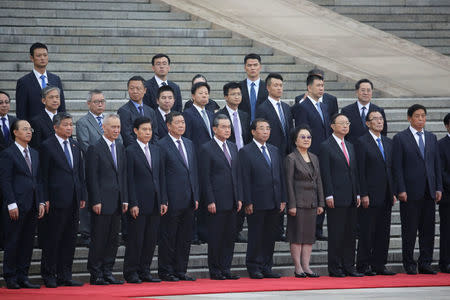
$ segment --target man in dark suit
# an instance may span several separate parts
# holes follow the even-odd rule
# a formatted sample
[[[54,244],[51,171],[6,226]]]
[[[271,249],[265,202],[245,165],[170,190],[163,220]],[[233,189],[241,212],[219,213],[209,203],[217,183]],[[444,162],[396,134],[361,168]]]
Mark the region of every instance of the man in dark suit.
[[[239,83],[235,82],[226,83],[223,88],[224,97],[226,101],[225,107],[217,112],[217,114],[223,114],[229,118],[231,122],[231,134],[227,141],[234,142],[239,150],[245,145],[251,142],[252,138],[250,132],[250,119],[247,113],[239,109],[239,106],[242,100],[242,89]],[[237,214],[236,235],[236,242],[247,242],[247,239],[242,234],[243,226],[245,218],[245,214],[244,210],[240,210]]]
[[[394,275],[396,274],[386,268],[389,245],[391,217],[391,208],[395,203],[394,188],[392,172],[392,140],[386,137],[381,135],[383,129],[384,121],[383,117],[379,111],[372,111],[366,117],[366,124],[369,129],[367,133],[360,137],[358,141],[359,146],[356,150],[359,172],[361,204],[358,214],[360,229],[360,234],[358,243],[357,262],[357,271],[369,276],[378,275]]]
[[[295,121],[295,126],[299,126],[302,124],[308,125],[311,129],[312,140],[311,147],[309,148],[312,153],[319,155],[320,144],[327,139],[331,134],[329,106],[320,100],[323,96],[324,87],[323,78],[319,75],[313,74],[308,76],[306,81],[307,89],[307,95],[304,101],[298,103],[293,106],[292,111]],[[328,240],[323,234],[323,224],[325,216],[325,212],[317,216],[316,221],[316,238],[319,240]]]
[[[158,121],[159,137],[162,138],[168,134],[168,129],[166,123],[166,115],[170,113],[173,107],[175,99],[175,94],[173,89],[169,86],[163,86],[158,90],[157,97],[157,101],[158,107],[155,111],[157,120]]]
[[[385,136],[387,135],[388,126],[386,117],[383,109],[376,105],[371,103],[373,90],[373,84],[370,80],[366,79],[360,79],[355,85],[356,94],[358,99],[355,103],[349,105],[342,108],[341,112],[346,115],[350,122],[350,131],[347,138],[352,144],[356,145],[359,137],[367,133],[368,129],[365,122],[367,114],[373,111],[378,110],[382,115],[384,120],[384,126],[383,130],[381,134]]]
[[[161,156],[159,147],[149,143],[152,136],[151,120],[146,117],[138,117],[134,122],[133,127],[137,138],[137,142],[128,146],[126,150],[127,158],[127,170],[129,209],[127,214],[128,230],[128,238],[126,242],[126,247],[124,261],[123,272],[125,280],[129,283],[154,282],[159,282],[162,280],[151,277],[150,268],[157,240],[160,218],[160,214],[163,215],[167,212],[167,202],[162,203],[161,186],[161,182],[163,181],[164,171],[161,165],[160,161]]]
[[[242,93],[242,101],[239,106],[239,109],[247,113],[250,117],[250,123],[255,117],[256,108],[267,99],[268,93],[266,87],[266,83],[260,79],[261,63],[261,58],[258,54],[250,53],[244,57],[244,68],[247,75],[246,79],[240,82]]]
[[[241,210],[242,205],[237,155],[238,151],[235,144],[227,141],[231,133],[231,123],[228,117],[222,114],[220,114],[215,117],[213,125],[214,139],[202,145],[200,150],[199,171],[201,181],[203,205],[207,206],[208,214],[207,218],[208,230],[208,263],[210,278],[214,280],[239,279],[239,276],[231,274],[230,268],[233,256],[235,235],[236,213]]]
[[[59,286],[80,286],[84,284],[72,279],[72,268],[77,236],[79,216],[79,208],[84,208],[86,195],[84,173],[84,163],[80,146],[71,138],[73,131],[73,124],[71,115],[65,112],[55,114],[53,121],[55,133],[42,143],[40,152],[44,197],[48,203],[48,213],[46,231],[47,238],[43,247],[41,262],[41,274],[47,288],[55,288]]]
[[[10,127],[17,119],[17,118],[9,114],[10,108],[10,98],[9,94],[4,91],[0,91],[0,147],[0,152],[10,146],[14,141],[11,137],[10,132]]]
[[[357,212],[356,208],[360,206],[359,183],[357,163],[355,151],[352,144],[344,140],[349,131],[350,122],[346,116],[341,113],[333,116],[331,120],[331,126],[334,133],[330,137],[321,144],[319,153],[321,174],[323,184],[324,194],[326,198],[327,212],[328,236],[328,270],[331,277],[343,277],[347,276],[360,277],[364,275],[355,271],[355,244],[356,234]]]
[[[119,241],[120,215],[128,210],[127,166],[126,161],[126,155],[124,146],[116,141],[120,133],[120,119],[118,115],[109,115],[104,118],[103,126],[104,134],[94,145],[89,146],[86,156],[86,179],[88,194],[89,206],[92,210],[91,217],[91,242],[89,250],[88,261],[87,267],[91,275],[90,283],[94,285],[121,284],[124,282],[114,278],[112,272],[118,247]]]
[[[173,110],[181,112],[182,110],[182,99],[180,89],[178,85],[174,82],[167,79],[167,76],[170,70],[170,58],[165,54],[157,54],[152,57],[152,69],[155,75],[149,80],[145,82],[145,86],[147,90],[143,99],[144,104],[145,104],[156,110],[157,106],[157,95],[158,89],[162,86],[168,85],[173,89],[175,96],[175,102],[173,108]]]
[[[442,199],[439,203],[440,227],[440,254],[439,265],[441,272],[450,273],[450,112],[444,118],[444,124],[448,132],[446,136],[439,140],[439,146],[441,161],[442,171],[443,193]]]
[[[274,246],[279,233],[279,225],[280,213],[284,211],[286,204],[286,193],[282,160],[278,148],[267,143],[271,132],[271,128],[269,122],[260,118],[256,118],[251,125],[251,132],[253,136],[253,141],[242,148],[239,152],[238,156],[242,181],[243,199],[248,222],[248,242],[246,258],[246,264],[249,275],[251,279],[274,278],[280,278],[281,275],[272,271]]]
[[[215,113],[220,109],[220,107],[214,100],[210,99],[208,99],[208,103],[205,105],[205,109]],[[205,76],[201,74],[196,74],[193,78],[191,82],[192,83],[191,88],[195,83],[200,82],[206,82],[207,84],[207,80]],[[190,99],[189,100],[185,102],[183,111],[184,110],[185,110],[192,106],[193,105],[193,101],[194,100]]]
[[[46,139],[54,134],[53,122],[53,118],[57,113],[60,106],[60,91],[58,87],[48,86],[42,90],[42,98],[41,100],[44,105],[44,110],[39,112],[30,122],[30,123],[34,130],[33,136],[30,145],[34,148],[39,150],[40,146]]]
[[[44,106],[41,101],[41,90],[48,86],[54,86],[59,88],[60,92],[60,105],[58,109],[60,112],[65,111],[65,99],[60,78],[56,75],[47,71],[46,69],[48,64],[48,50],[46,45],[41,43],[34,43],[30,48],[30,58],[33,63],[33,71],[22,77],[17,81],[16,90],[16,114],[19,119],[23,119],[30,120],[44,111]]]
[[[322,90],[322,94],[318,99],[319,102],[322,103],[327,106],[327,108],[328,114],[330,118],[335,114],[338,113],[338,107],[337,98],[331,94],[325,93]],[[308,77],[313,75],[317,75],[321,77],[322,77],[323,81],[325,80],[324,71],[320,69],[313,69],[308,72]],[[310,96],[309,91],[307,93],[299,95],[300,96],[295,97],[295,104],[300,103],[301,103],[305,100],[309,94]]]
[[[161,148],[162,159],[162,165],[164,172],[165,183],[162,188],[162,202],[168,204],[168,212],[161,217],[160,234],[159,240],[158,271],[159,277],[164,281],[176,281],[180,280],[193,281],[196,279],[186,275],[192,236],[194,216],[194,211],[198,208],[199,198],[199,188],[197,166],[197,158],[194,145],[189,139],[182,137],[186,128],[183,115],[176,111],[174,111],[165,117],[169,132],[168,135],[161,139],[158,144]]]
[[[436,136],[430,132],[424,130],[426,119],[426,108],[420,104],[415,104],[408,108],[407,114],[410,127],[396,134],[393,139],[393,170],[397,196],[400,202],[400,210],[402,237],[402,256],[404,268],[407,274],[417,275],[417,264],[413,257],[417,233],[419,232],[420,255],[418,261],[419,272],[425,274],[437,274],[431,267],[433,256],[435,225],[435,204],[441,200],[442,194],[442,176],[440,166],[439,150]]]
[[[39,157],[38,152],[28,146],[32,135],[32,128],[26,120],[19,120],[11,124],[11,138],[16,142],[0,153],[0,183],[3,194],[4,202],[2,209],[2,217],[5,227],[5,241],[3,261],[3,275],[8,289],[31,288],[39,288],[41,286],[29,283],[28,274],[33,250],[34,236],[36,225],[36,217],[41,218],[45,213],[40,173]]]
[[[121,134],[124,144],[126,147],[132,143],[136,143],[136,136],[133,130],[133,122],[138,117],[145,116],[151,119],[153,132],[152,139],[152,143],[158,139],[158,124],[155,112],[152,108],[143,103],[143,99],[145,92],[146,94],[145,81],[141,76],[133,76],[128,81],[127,86],[130,99],[127,103],[120,107],[117,113],[120,117],[121,123]]]

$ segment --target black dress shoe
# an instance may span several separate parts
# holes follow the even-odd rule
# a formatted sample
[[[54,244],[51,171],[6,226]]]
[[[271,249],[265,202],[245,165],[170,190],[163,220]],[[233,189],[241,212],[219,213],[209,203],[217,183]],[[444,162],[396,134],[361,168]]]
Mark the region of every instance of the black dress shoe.
[[[418,268],[420,274],[426,274],[435,275],[438,273],[432,269],[431,266],[423,266]]]
[[[193,277],[191,277],[185,274],[180,274],[175,276],[181,281],[195,281],[197,280]]]
[[[450,264],[446,266],[440,266],[440,268],[441,272],[446,273],[450,273]]]
[[[224,280],[227,278],[221,274],[210,274],[210,279],[213,280]]]
[[[38,284],[33,284],[29,282],[29,280],[20,281],[19,279],[18,283],[21,288],[34,289],[40,289],[40,285]]]
[[[350,271],[352,272],[345,272],[345,275],[351,277],[364,277],[364,275],[365,274],[354,271]]]
[[[7,289],[19,289],[21,288],[19,284],[18,284],[16,280],[15,280],[9,279],[11,280],[6,280],[6,285]]]
[[[179,281],[178,277],[175,276],[171,274],[167,274],[165,275],[161,275],[159,276],[162,281],[173,281],[171,282]]]
[[[240,276],[238,275],[226,272],[226,273],[221,274],[226,278],[224,279],[231,280],[236,280],[240,279]]]
[[[310,273],[304,272],[304,274],[308,277],[313,278],[317,278],[321,276],[317,274],[313,272],[314,273]]]
[[[124,278],[127,283],[138,284],[142,283],[142,282],[137,273],[131,273],[124,275]]]
[[[264,279],[265,278],[281,278],[281,274],[272,272],[263,272]]]
[[[264,275],[260,272],[252,272],[254,273],[249,273],[249,277],[252,279],[263,279],[264,277]]]
[[[146,275],[139,276],[140,280],[143,282],[155,282],[153,283],[161,282],[161,279],[157,278],[153,278],[150,274],[144,274]]]
[[[54,278],[50,278],[48,279],[44,279],[44,283],[47,288],[57,288],[57,283],[55,279]]]
[[[378,275],[385,275],[389,276],[396,275],[396,273],[387,269],[387,268],[382,269],[384,270],[376,271],[377,276]]]
[[[411,275],[417,275],[417,271],[415,266],[407,266],[409,267],[405,267],[406,274]]]
[[[104,280],[110,284],[119,285],[124,284],[124,281],[120,280],[119,280],[115,278],[111,275],[107,276],[106,277],[105,275]]]
[[[72,286],[77,287],[82,286],[85,284],[79,281],[73,280],[67,280],[65,281],[57,281],[57,285],[60,286]]]
[[[332,273],[330,271],[329,276],[332,277],[337,277],[339,278],[346,277],[346,274],[342,273],[344,272],[340,272]]]
[[[369,268],[370,269],[367,269],[363,272],[358,272],[364,274],[364,276],[376,276],[377,274],[377,273],[373,271]]]
[[[316,235],[316,239],[320,241],[326,241],[329,239],[327,237],[321,234],[320,235]]]
[[[109,283],[104,280],[103,277],[92,277],[91,275],[91,279],[89,281],[90,284],[93,285],[108,285]]]
[[[294,276],[297,278],[305,278],[307,277],[306,273],[302,272],[300,273],[296,273],[294,270]]]

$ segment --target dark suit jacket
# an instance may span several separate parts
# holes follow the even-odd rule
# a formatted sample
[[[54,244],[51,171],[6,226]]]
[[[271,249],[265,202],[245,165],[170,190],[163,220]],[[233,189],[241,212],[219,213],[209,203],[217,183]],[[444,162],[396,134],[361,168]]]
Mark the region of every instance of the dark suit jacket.
[[[291,145],[290,137],[290,133],[293,127],[293,119],[289,105],[281,101],[281,103],[285,118],[286,122],[286,136],[283,131],[282,125],[277,113],[274,108],[270,101],[271,100],[266,99],[266,101],[259,105],[257,109],[255,114],[257,118],[262,118],[266,119],[269,123],[271,128],[270,138],[267,142],[277,147],[278,147],[281,156],[284,157],[290,153]]]
[[[144,153],[138,143],[134,143],[126,148],[127,159],[128,191],[129,207],[139,206],[139,214],[146,214],[159,213],[159,208],[162,203],[161,190],[162,183],[164,179],[164,170],[161,165],[161,156],[159,146],[149,143],[149,148],[152,164],[151,169],[147,161]]]
[[[428,185],[428,191],[432,199],[435,199],[435,191],[442,191],[442,177],[440,165],[439,149],[436,136],[433,133],[426,131],[424,135],[425,141],[425,159],[423,159],[416,141],[408,126],[408,128],[396,134],[393,139],[393,163],[394,177],[396,188],[395,193],[398,194],[403,192],[407,192],[407,201],[417,201],[424,198],[427,187]]]
[[[17,80],[16,91],[16,114],[19,119],[31,120],[35,116],[44,111],[44,105],[42,102],[41,91],[41,87],[33,72],[31,72]],[[48,85],[55,86],[59,88],[61,92],[60,97],[60,105],[58,109],[59,112],[66,111],[65,104],[65,99],[61,81],[58,75],[56,75],[47,71],[48,81]]]
[[[239,118],[241,126],[241,131],[244,145],[250,143],[252,140],[252,136],[250,130],[250,117],[247,113],[243,111],[238,109]],[[236,143],[236,139],[233,125],[232,120],[233,116],[230,116],[226,107],[225,107],[220,110],[219,110],[215,116],[219,114],[223,114],[227,116],[230,120],[231,124],[231,135],[229,139],[228,140],[234,143]]]
[[[131,144],[136,142],[136,136],[133,129],[133,124],[135,119],[142,116],[138,111],[132,101],[130,99],[127,103],[120,107],[117,113],[120,117],[121,123],[121,137],[122,135],[124,145],[127,146]],[[144,104],[143,105],[144,116],[150,118],[152,126],[152,131],[153,133],[151,142],[153,142],[157,140],[159,136],[158,125],[156,114],[154,110],[150,107]]]
[[[359,180],[357,162],[355,151],[352,144],[346,141],[345,144],[348,151],[350,166],[348,165],[345,157],[340,145],[339,146],[333,136],[331,136],[321,144],[319,157],[322,180],[325,198],[333,195],[335,207],[345,207],[356,206],[357,195],[359,195]]]
[[[207,142],[212,139],[207,130],[206,125],[201,115],[195,107],[191,107],[182,112],[185,120],[186,128],[185,132],[183,136],[191,140],[194,144],[197,151],[201,145]],[[212,135],[213,133],[212,128],[214,116],[212,112],[206,110],[209,119],[210,125],[210,129]]]
[[[38,115],[33,118],[30,122],[31,126],[34,130],[30,144],[34,149],[39,149],[41,145],[44,141],[55,133],[53,123],[48,114],[44,111],[38,112]]]
[[[144,83],[147,90],[146,94],[144,95],[143,102],[147,105],[156,110],[157,108],[157,103],[156,98],[159,87],[156,81],[155,77],[153,77]],[[174,90],[175,94],[175,101],[174,105],[172,109],[173,110],[180,112],[182,111],[182,99],[180,89],[178,85],[175,82],[168,80],[168,85]]]
[[[327,109],[329,117],[333,116],[334,114],[338,113],[338,107],[337,98],[334,96],[330,94],[326,93],[323,94],[322,103],[327,105]],[[304,96],[304,94],[298,95],[300,96],[295,97],[295,104],[299,103],[303,98]]]
[[[77,202],[77,207],[79,207],[79,201],[86,200],[86,194],[84,174],[84,162],[81,154],[82,150],[77,142],[69,137],[69,146],[71,149],[73,158],[72,161],[73,168],[69,165],[63,149],[59,143],[55,135],[53,135],[43,142],[40,149],[41,166],[43,182],[44,199],[50,202],[50,207],[61,208],[72,208],[74,197]]]
[[[279,209],[281,202],[287,202],[286,191],[283,167],[278,148],[267,143],[266,144],[271,160],[271,168],[267,163],[256,143],[251,142],[239,150],[238,158],[240,163],[240,169],[243,193],[243,203],[246,205],[253,204],[253,210],[264,210]]]
[[[443,197],[440,203],[443,204],[450,204],[450,137],[447,135],[438,142],[439,146],[441,161],[442,172],[443,192]]]
[[[199,175],[202,191],[205,206],[215,202],[217,211],[231,210],[237,207],[237,201],[241,201],[240,192],[240,182],[238,166],[238,153],[236,145],[228,141],[226,142],[231,156],[231,167],[226,158],[224,153],[215,140],[211,140],[201,146],[200,150],[199,171]]]
[[[162,166],[165,171],[165,185],[163,188],[164,191],[162,201],[164,203],[168,203],[169,213],[173,211],[182,210],[195,205],[195,201],[199,201],[199,188],[197,164],[197,159],[193,143],[188,139],[182,137],[182,140],[185,146],[187,154],[188,166],[186,166],[181,155],[170,136],[168,134],[157,143],[161,147],[162,160]]]
[[[210,111],[213,113],[214,113],[221,108],[220,107],[214,100],[210,99],[209,98],[207,105],[206,103],[205,109]],[[193,106],[193,102],[192,99],[189,99],[189,100],[185,102],[184,109],[185,110]]]
[[[8,141],[8,144],[5,140],[3,134],[3,132],[0,132],[0,152],[2,151],[11,145],[14,141],[10,135],[10,137]],[[12,125],[17,119],[17,118],[13,116],[8,114],[9,129],[10,129]],[[0,119],[0,123],[1,125],[1,120]],[[2,127],[0,125],[0,127],[1,129]]]
[[[386,205],[392,205],[392,201],[394,193],[394,185],[392,173],[392,150],[393,144],[391,139],[381,135],[381,139],[385,155],[385,161],[377,144],[369,132],[368,132],[358,139],[358,147],[356,148],[356,152],[358,161],[360,189],[360,197],[369,196],[369,207],[382,207]]]
[[[357,102],[354,103],[342,108],[341,113],[345,114],[351,123],[350,126],[350,131],[346,137],[348,141],[355,145],[357,142],[358,138],[368,132],[368,128],[363,125],[360,113]],[[384,126],[383,131],[380,133],[385,136],[387,135],[388,126],[386,117],[383,109],[376,105],[370,102],[369,110],[366,115],[373,111],[379,111],[382,115],[384,119]]]
[[[247,79],[246,79],[240,82],[242,93],[242,100],[239,106],[239,109],[245,112],[251,117],[251,113],[250,96],[249,91],[247,85]],[[268,91],[267,90],[265,81],[261,80],[260,81],[257,97],[257,100],[255,110],[256,113],[256,108],[267,99],[268,95]]]
[[[285,163],[286,183],[288,199],[288,208],[309,208],[324,207],[324,197],[318,157],[312,153],[308,153],[313,167],[313,169],[311,169],[296,148],[294,151],[286,157]]]
[[[102,204],[101,215],[111,215],[121,210],[121,205],[128,202],[127,169],[127,165],[125,149],[123,145],[119,143],[115,143],[116,147],[117,169],[116,168],[111,153],[110,149],[102,136],[95,144],[89,146],[86,157],[86,179],[89,203],[90,207],[100,203]]]
[[[40,164],[38,152],[31,148],[29,148],[32,165],[32,174],[30,171],[23,155],[15,144],[13,144],[0,153],[0,178],[1,190],[3,193],[3,202],[5,206],[16,202],[19,209],[19,213],[22,214],[32,209],[33,205],[38,209],[39,203],[43,203],[44,201],[42,193],[42,185],[40,169]]]
[[[293,116],[295,120],[295,125],[296,127],[302,124],[308,125],[311,129],[312,140],[311,145],[309,151],[317,155],[319,154],[319,150],[321,143],[329,137],[332,133],[330,125],[330,119],[327,105],[323,103],[321,105],[324,121],[322,122],[320,115],[316,108],[307,97],[302,103],[298,103],[293,106],[292,111]]]
[[[156,117],[158,125],[158,133],[160,139],[168,134],[168,130],[166,122],[163,118],[161,114],[158,110],[155,110]]]

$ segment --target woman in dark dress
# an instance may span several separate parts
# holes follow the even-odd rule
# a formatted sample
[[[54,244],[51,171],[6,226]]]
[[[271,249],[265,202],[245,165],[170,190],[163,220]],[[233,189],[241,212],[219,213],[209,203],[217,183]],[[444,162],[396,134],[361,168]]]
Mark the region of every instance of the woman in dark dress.
[[[287,239],[290,243],[291,255],[295,265],[294,277],[320,277],[311,271],[309,264],[313,245],[315,241],[316,215],[323,213],[324,200],[318,157],[308,151],[312,138],[309,127],[305,126],[295,127],[292,137],[295,147],[294,151],[286,157],[286,182],[288,194],[288,210]]]

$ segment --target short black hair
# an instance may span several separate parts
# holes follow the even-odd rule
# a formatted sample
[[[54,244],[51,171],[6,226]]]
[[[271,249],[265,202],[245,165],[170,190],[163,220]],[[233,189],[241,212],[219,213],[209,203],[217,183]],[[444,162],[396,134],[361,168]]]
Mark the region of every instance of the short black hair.
[[[136,118],[133,123],[133,128],[138,129],[139,131],[139,127],[143,124],[145,124],[150,123],[151,126],[151,119],[145,116],[141,116],[141,117]]]
[[[369,83],[371,85],[371,89],[373,89],[373,84],[369,79],[363,78],[365,79],[361,79],[356,82],[355,86],[355,90],[358,90],[359,89],[361,84],[364,83]]]
[[[153,67],[155,65],[154,63],[156,59],[163,58],[163,57],[167,58],[169,66],[170,64],[170,59],[168,55],[161,53],[157,54],[152,57],[152,63]]]
[[[220,119],[221,120],[227,120],[231,122],[230,118],[224,114],[219,114],[217,115],[216,115],[213,121],[213,127],[218,127]]]
[[[164,92],[168,91],[172,92],[172,93],[175,98],[175,93],[173,89],[173,88],[168,85],[164,85],[160,87],[157,92],[156,98],[159,99],[161,94]]]
[[[256,130],[257,124],[261,122],[264,122],[270,125],[269,121],[265,120],[267,119],[261,118],[256,118],[251,122],[250,129],[251,130]]]
[[[378,109],[374,109],[376,110],[369,111],[366,116],[365,121],[370,121],[370,116],[372,113],[376,113],[377,112],[381,114],[383,118],[384,120],[384,118],[380,110]]]
[[[14,130],[18,130],[19,128],[19,122],[24,121],[25,121],[27,120],[17,119],[11,124],[10,125],[10,135],[13,141],[14,139],[15,141],[15,137]]]
[[[311,128],[306,124],[300,124],[300,125],[294,128],[291,132],[291,139],[292,145],[295,149],[296,145],[297,144],[295,144],[298,137],[299,132],[302,130],[307,130],[310,134],[312,136]]]
[[[235,89],[239,88],[241,91],[242,93],[242,88],[240,84],[237,82],[227,82],[223,87],[223,92],[224,96],[228,96],[229,90],[231,89]]]
[[[53,118],[53,125],[55,126],[59,126],[63,120],[68,119],[73,119],[71,115],[69,113],[65,112],[58,112]]]
[[[171,124],[174,118],[178,116],[183,116],[183,114],[177,111],[172,111],[166,115],[166,123]]]
[[[450,121],[450,113],[447,113],[443,120],[444,124],[445,125],[449,125]]]
[[[281,74],[277,73],[269,73],[268,76],[267,76],[265,81],[267,86],[272,84],[271,83],[272,78],[281,80],[282,82],[283,80],[283,76],[282,78]]]
[[[323,77],[317,74],[311,74],[313,75],[308,75],[307,79],[306,80],[306,85],[308,86],[312,84],[313,84],[314,80],[322,80],[323,82]]]
[[[133,76],[128,80],[127,84],[127,88],[128,88],[131,81],[141,81],[143,84],[145,88],[145,79],[141,76]]]
[[[8,100],[12,99],[10,97],[10,96],[6,91],[0,90],[0,94],[3,94],[7,96]]]
[[[324,77],[324,71],[320,69],[316,68],[313,69],[308,72],[308,76],[313,75],[318,75],[322,77],[323,79]]]
[[[198,88],[203,87],[203,86],[207,88],[209,94],[210,90],[210,87],[208,83],[204,82],[199,82],[195,84],[194,84],[191,89],[191,93],[193,96]]]
[[[207,78],[203,75],[201,74],[197,74],[192,78],[191,83],[191,85],[193,85],[195,80],[199,78],[203,78],[205,81],[206,82],[207,82]]]
[[[46,87],[41,90],[41,98],[46,98],[46,97],[51,91],[56,90],[57,90],[59,95],[61,95],[61,91],[58,86],[47,85]]]
[[[335,124],[336,119],[340,116],[345,116],[348,120],[348,117],[343,113],[334,113],[336,114],[332,115],[331,120],[331,124]]]
[[[30,51],[30,55],[33,56],[34,56],[34,50],[37,49],[46,49],[48,53],[48,49],[46,45],[42,43],[37,42],[33,44],[32,44],[29,51]]]
[[[424,110],[425,114],[427,114],[427,110],[426,110],[425,106],[424,106],[420,104],[414,104],[408,108],[407,113],[408,117],[412,117],[415,111],[420,110],[420,109]]]
[[[260,55],[254,53],[251,53],[247,54],[244,58],[244,64],[246,64],[247,60],[250,59],[257,59],[259,63],[261,63],[261,59]]]

